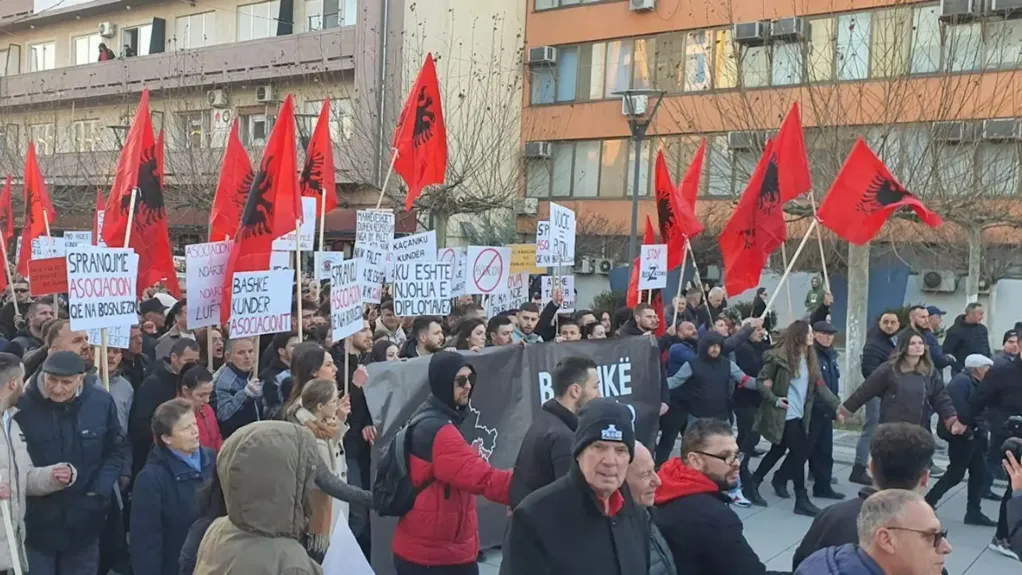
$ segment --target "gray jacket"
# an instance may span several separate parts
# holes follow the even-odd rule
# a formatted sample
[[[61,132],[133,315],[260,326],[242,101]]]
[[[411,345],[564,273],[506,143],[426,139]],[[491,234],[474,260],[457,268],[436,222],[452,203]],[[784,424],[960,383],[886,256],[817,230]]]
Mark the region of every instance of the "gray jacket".
[[[653,519],[652,510],[648,509],[646,511],[650,526],[650,564],[649,575],[678,575],[678,571],[675,565],[672,553],[667,543]]]
[[[1011,550],[1022,557],[1022,491],[1015,491],[1012,498],[1007,502],[1007,522],[1009,530],[1009,541]]]

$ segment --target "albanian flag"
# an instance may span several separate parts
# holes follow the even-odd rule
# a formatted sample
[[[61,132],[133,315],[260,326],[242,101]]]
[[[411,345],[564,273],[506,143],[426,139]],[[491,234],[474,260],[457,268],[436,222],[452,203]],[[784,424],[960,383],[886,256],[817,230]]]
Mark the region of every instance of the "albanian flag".
[[[148,140],[152,141],[151,121],[149,117],[149,90],[143,90],[142,96],[117,163],[113,185],[108,197],[104,213],[103,238],[107,246],[120,247],[124,245],[126,232],[129,224],[128,215],[130,200],[139,178],[139,168],[143,151],[143,131],[148,129]],[[153,163],[152,173],[156,174],[155,156],[149,158]]]
[[[34,142],[29,142],[24,179],[24,189],[23,194],[25,210],[22,234],[22,246],[16,271],[23,276],[28,276],[28,263],[31,258],[31,247],[33,239],[47,234],[48,222],[53,222],[56,216],[52,205],[46,191],[44,179],[38,164]]]
[[[811,189],[811,180],[798,103],[795,102],[786,116],[774,141],[778,178],[778,184],[782,204],[807,192]]]
[[[336,193],[333,148],[330,131],[330,121],[329,98],[324,103],[314,131],[306,152],[305,160],[299,181],[302,197],[315,197],[317,204],[317,217],[321,218],[323,214],[337,208],[338,204]]]
[[[223,241],[236,232],[253,180],[254,175],[251,162],[245,149],[240,140],[238,119],[235,118],[230,131],[210,216],[210,224],[209,241]]]
[[[233,278],[236,272],[269,270],[273,240],[295,229],[302,216],[297,164],[295,136],[294,101],[293,95],[288,95],[281,108],[280,114],[265,148],[259,167],[255,175],[236,231],[224,278],[221,322],[228,325],[231,311],[231,290]]]
[[[725,288],[728,294],[735,296],[758,285],[761,273],[769,255],[786,240],[786,227],[783,216],[783,203],[779,189],[778,168],[773,140],[767,142],[764,153],[759,161],[735,210],[719,237],[719,241],[725,268]]]
[[[0,193],[0,240],[2,240],[5,246],[9,247],[11,241],[14,237],[14,217],[12,205],[12,175],[8,173],[2,193]]]
[[[102,227],[105,203],[101,189],[97,187],[96,204],[93,225],[93,245],[95,246],[102,245]]]
[[[685,248],[685,236],[677,221],[676,206],[680,203],[677,198],[680,192],[674,185],[661,148],[657,155],[655,166],[655,176],[654,185],[659,228],[660,234],[667,246],[668,252],[668,270],[680,265]]]
[[[819,209],[817,216],[820,222],[845,240],[858,245],[865,244],[874,238],[890,215],[901,208],[909,208],[927,225],[933,228],[939,227],[944,222],[940,216],[926,207],[922,202],[903,187],[860,137],[842,167]]]
[[[444,182],[447,165],[447,145],[440,93],[432,54],[427,54],[425,62],[400,115],[393,142],[394,164],[393,168],[406,182],[408,189],[405,208],[409,211],[425,186]]]

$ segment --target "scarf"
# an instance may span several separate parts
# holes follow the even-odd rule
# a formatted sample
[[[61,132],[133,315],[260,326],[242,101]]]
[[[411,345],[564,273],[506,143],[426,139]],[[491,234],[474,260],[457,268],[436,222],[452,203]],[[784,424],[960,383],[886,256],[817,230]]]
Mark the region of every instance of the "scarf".
[[[332,498],[318,488],[313,490],[311,496],[313,513],[306,529],[306,545],[309,552],[315,556],[323,556],[327,549],[331,535],[333,515],[332,510]],[[309,419],[302,423],[307,428],[311,430],[318,440],[329,441],[338,441],[341,431],[341,423],[336,419],[327,420]],[[330,463],[323,460],[322,465],[327,465]]]
[[[196,450],[191,454],[186,453],[169,447],[170,452],[196,472],[202,472],[201,461],[201,448]]]

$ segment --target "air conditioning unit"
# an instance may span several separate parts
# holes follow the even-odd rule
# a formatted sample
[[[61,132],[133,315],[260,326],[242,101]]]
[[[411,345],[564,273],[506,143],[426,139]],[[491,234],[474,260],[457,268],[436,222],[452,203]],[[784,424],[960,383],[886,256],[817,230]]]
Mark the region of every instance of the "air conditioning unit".
[[[762,138],[757,132],[729,132],[727,135],[729,149],[736,150],[744,150],[757,149],[762,143]]]
[[[1022,11],[1022,0],[991,0],[990,10],[993,12],[1011,12]]]
[[[780,19],[770,25],[770,34],[771,38],[775,38],[789,40],[800,40],[806,37],[809,32],[809,24],[806,19],[799,17],[793,17]]]
[[[983,122],[982,129],[982,137],[985,140],[1000,141],[1015,141],[1022,140],[1022,121],[1015,119],[988,119]]]
[[[645,114],[647,110],[649,102],[649,95],[632,94],[622,96],[622,115],[627,116],[641,116]]]
[[[922,290],[928,292],[955,292],[957,288],[957,276],[955,272],[946,270],[922,270],[920,274],[922,281]]]
[[[975,0],[941,0],[941,19],[957,21],[961,21],[970,19],[976,15],[978,4]]]
[[[525,151],[524,156],[528,159],[549,159],[552,155],[552,144],[549,142],[538,141],[540,142],[527,142],[525,146]]]
[[[528,64],[531,66],[552,66],[557,64],[557,48],[550,46],[539,46],[541,47],[530,48],[528,54]]]
[[[228,97],[227,92],[223,89],[212,89],[207,92],[207,102],[209,106],[216,108],[223,108],[228,106]]]
[[[263,85],[256,88],[256,101],[262,103],[270,103],[278,101],[276,91],[272,85],[268,84],[267,85]]]
[[[595,273],[602,275],[608,275],[614,266],[614,262],[609,259],[599,258],[595,258],[594,263]]]
[[[536,215],[538,211],[538,199],[534,198],[520,198],[513,201],[513,208],[516,215]]]
[[[575,274],[590,275],[594,273],[594,263],[592,259],[588,257],[581,257],[576,259],[573,269]]]
[[[761,43],[765,41],[770,32],[770,24],[767,22],[749,22],[745,23],[738,23],[733,25],[733,37],[735,42],[745,44],[752,44]]]
[[[115,36],[117,28],[116,24],[109,22],[101,22],[98,27],[98,32],[101,37],[108,38]]]
[[[632,11],[650,11],[655,9],[656,5],[656,0],[629,0],[629,9]]]
[[[974,130],[965,122],[934,122],[933,127],[933,140],[941,142],[952,143],[970,140],[974,135]]]
[[[989,281],[985,279],[980,279],[978,289],[978,293],[982,295],[990,295],[991,285]]]

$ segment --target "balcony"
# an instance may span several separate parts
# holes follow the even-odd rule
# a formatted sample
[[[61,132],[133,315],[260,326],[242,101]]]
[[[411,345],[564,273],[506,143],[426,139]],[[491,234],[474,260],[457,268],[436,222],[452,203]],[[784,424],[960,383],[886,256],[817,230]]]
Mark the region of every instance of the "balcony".
[[[356,47],[355,26],[241,42],[228,43],[192,50],[182,50],[37,72],[0,77],[0,110],[12,107],[88,98],[93,99],[141,92],[144,87],[151,90],[188,88],[213,84],[266,81],[277,78],[319,73],[353,70]]]

